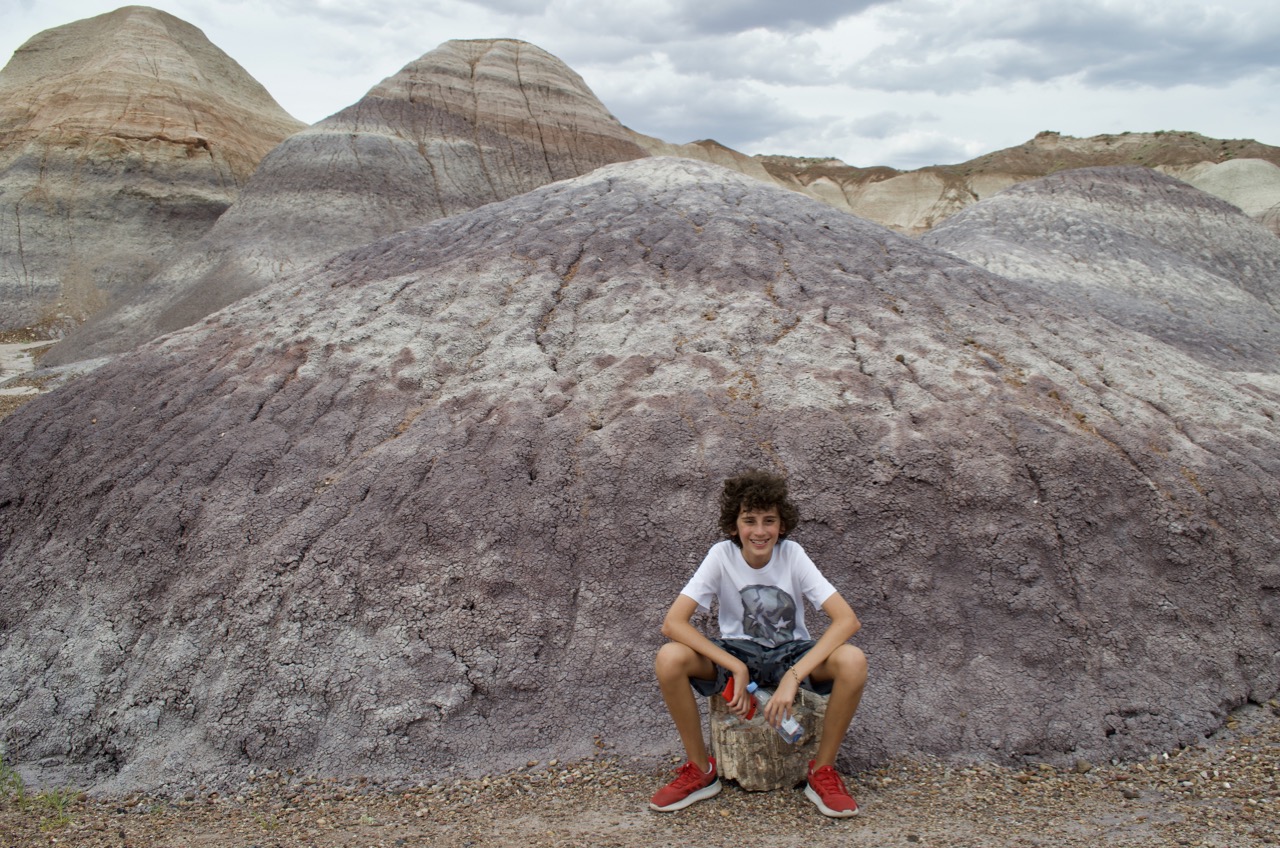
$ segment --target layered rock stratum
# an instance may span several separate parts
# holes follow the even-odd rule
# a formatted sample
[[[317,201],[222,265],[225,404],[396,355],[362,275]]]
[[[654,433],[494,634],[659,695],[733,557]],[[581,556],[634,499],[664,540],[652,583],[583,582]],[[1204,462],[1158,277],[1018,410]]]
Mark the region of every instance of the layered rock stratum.
[[[694,161],[657,158],[614,165],[350,250],[104,366],[91,378],[27,404],[0,427],[0,732],[11,760],[110,789],[184,787],[267,767],[336,775],[428,776],[501,770],[535,759],[586,757],[601,743],[648,757],[678,746],[650,673],[662,614],[715,536],[713,498],[723,477],[752,465],[787,473],[804,517],[795,534],[862,617],[872,682],[841,759],[846,768],[919,752],[1007,761],[1131,757],[1201,739],[1237,704],[1268,699],[1280,688],[1280,538],[1275,480],[1280,478],[1280,391],[1263,355],[1252,372],[1228,371],[1035,284],[1008,278],[790,192]],[[1173,191],[1132,213],[1190,233],[1201,210]],[[1251,247],[1229,241],[1205,286],[1250,287],[1228,272],[1252,261]],[[1171,254],[1122,245],[1125,262],[1161,266]],[[1110,257],[1114,241],[1101,237],[1091,255]],[[1185,262],[1198,263],[1201,241],[1188,240]]]
[[[602,165],[648,155],[573,71],[549,53],[519,40],[448,41],[376,86],[357,103],[285,141],[266,158],[238,201],[205,237],[149,280],[130,301],[99,317],[48,355],[50,364],[124,351],[161,333],[180,328],[300,268],[353,246],[590,171]]]
[[[7,264],[12,326],[44,323],[71,335],[44,357],[53,366],[119,353],[195,321],[301,268],[354,246],[608,164],[648,156],[679,156],[710,162],[814,198],[904,233],[920,234],[968,206],[1018,182],[1077,166],[1130,164],[1161,168],[1237,205],[1280,234],[1280,149],[1249,141],[1218,141],[1191,133],[1126,134],[1080,139],[1045,131],[1026,144],[963,163],[904,172],[884,167],[856,168],[837,161],[748,156],[709,140],[677,145],[622,127],[571,68],[535,46],[509,39],[446,42],[373,88],[361,101],[287,140],[262,161],[274,142],[297,129],[252,79],[192,27],[153,9],[130,8],[37,35],[11,62],[13,124],[41,128],[16,170],[0,178],[0,200],[12,214],[9,243],[0,233],[0,258]],[[73,137],[73,162],[33,177],[39,157],[65,158],[63,129],[84,125],[106,136]],[[90,170],[99,177],[72,185],[63,175]],[[189,171],[174,177],[174,151]],[[78,69],[46,76],[42,67]],[[158,149],[170,158],[153,163]],[[112,123],[123,110],[128,123]]]
[[[42,32],[25,43],[0,73],[0,330],[39,325],[59,334],[122,297],[161,266],[170,253],[199,239],[228,207],[266,152],[304,125],[290,117],[252,77],[193,26],[156,9],[133,6]]]
[[[1275,223],[1280,207],[1280,148],[1250,140],[1219,140],[1191,132],[1121,133],[1078,138],[1046,130],[1022,145],[989,153],[958,165],[937,165],[906,172],[882,166],[857,168],[835,159],[826,160],[776,156],[757,157],[777,183],[896,230],[919,236],[954,214],[1013,185],[1066,170],[1090,167],[1135,165],[1155,169],[1188,182],[1235,205],[1279,235],[1280,229]]]
[[[1016,186],[960,212],[921,237],[923,242],[983,266],[995,273],[1080,304],[1089,311],[1163,341],[1212,366],[1241,371],[1280,372],[1280,243],[1260,224],[1242,218],[1237,208],[1179,181],[1142,167],[1076,169]]]

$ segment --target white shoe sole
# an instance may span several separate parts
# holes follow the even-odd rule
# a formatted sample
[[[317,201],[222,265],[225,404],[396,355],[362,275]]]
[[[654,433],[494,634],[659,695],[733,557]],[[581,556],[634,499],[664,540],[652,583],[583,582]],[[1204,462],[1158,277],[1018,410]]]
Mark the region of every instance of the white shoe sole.
[[[838,811],[828,807],[823,803],[819,795],[806,783],[805,790],[806,797],[816,805],[822,814],[829,817],[836,818],[846,818],[856,816],[860,810],[856,806],[854,810]]]
[[[680,810],[698,801],[713,797],[720,793],[722,787],[718,778],[715,782],[699,790],[672,804],[661,807],[656,805],[651,802],[649,806],[652,811],[671,812]]]

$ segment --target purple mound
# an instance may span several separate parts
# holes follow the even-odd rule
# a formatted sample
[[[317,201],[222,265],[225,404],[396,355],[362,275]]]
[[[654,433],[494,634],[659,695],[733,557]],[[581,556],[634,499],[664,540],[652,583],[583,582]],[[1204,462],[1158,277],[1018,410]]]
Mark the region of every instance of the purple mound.
[[[1236,370],[1280,371],[1280,340],[1275,336],[1280,318],[1280,242],[1262,224],[1243,216],[1236,207],[1172,178],[1138,166],[1076,169],[1014,186],[952,217],[922,237],[923,242],[979,264],[994,272],[1063,298],[1076,299],[1106,318],[1164,341],[1211,365]]]
[[[873,679],[842,758],[848,768],[914,752],[1007,760],[1129,756],[1199,738],[1241,701],[1271,697],[1279,685],[1280,543],[1274,482],[1280,475],[1280,393],[1212,370],[1176,349],[811,200],[690,160],[648,159],[609,167],[355,249],[108,364],[88,379],[29,403],[0,427],[0,732],[14,762],[79,770],[103,789],[179,787],[270,765],[332,775],[425,776],[516,767],[533,758],[590,756],[597,736],[624,752],[655,757],[677,747],[651,674],[661,616],[716,534],[713,498],[723,476],[754,465],[788,473],[804,519],[795,535],[861,615]]]

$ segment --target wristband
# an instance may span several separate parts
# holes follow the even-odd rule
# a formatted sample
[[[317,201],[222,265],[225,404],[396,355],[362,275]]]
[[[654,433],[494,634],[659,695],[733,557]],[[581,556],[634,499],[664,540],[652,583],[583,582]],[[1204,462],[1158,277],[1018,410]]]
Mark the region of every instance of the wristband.
[[[802,684],[802,680],[798,674],[795,670],[794,666],[788,669],[796,680],[798,685]]]

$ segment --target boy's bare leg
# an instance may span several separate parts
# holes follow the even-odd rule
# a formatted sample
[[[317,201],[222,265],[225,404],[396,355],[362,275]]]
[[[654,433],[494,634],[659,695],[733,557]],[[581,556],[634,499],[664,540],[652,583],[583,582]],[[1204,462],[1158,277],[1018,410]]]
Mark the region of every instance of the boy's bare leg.
[[[716,674],[714,663],[681,643],[667,642],[659,649],[655,662],[655,669],[665,703],[673,720],[689,760],[706,773],[710,766],[696,697],[689,683],[689,678],[715,679]]]
[[[832,681],[833,689],[828,699],[821,738],[814,762],[816,768],[828,765],[834,766],[836,756],[858,707],[867,680],[867,663],[865,655],[859,648],[847,643],[837,648],[812,674],[815,679]]]

